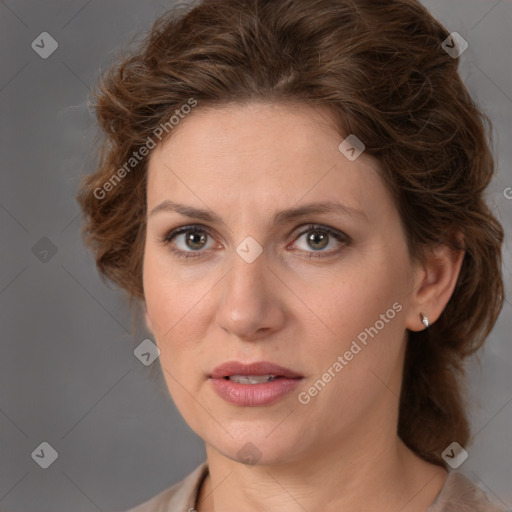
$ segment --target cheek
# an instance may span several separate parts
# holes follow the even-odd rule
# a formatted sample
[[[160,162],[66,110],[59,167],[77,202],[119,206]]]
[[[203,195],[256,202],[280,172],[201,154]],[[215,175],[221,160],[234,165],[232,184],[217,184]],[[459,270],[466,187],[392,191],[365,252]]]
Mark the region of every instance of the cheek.
[[[185,302],[182,296],[182,292],[171,277],[173,274],[170,267],[170,259],[166,262],[158,252],[150,248],[146,250],[143,269],[143,282],[146,307],[152,323],[152,332],[161,351],[161,363],[164,368],[168,368],[171,361],[168,357],[168,352],[176,353],[184,348],[184,344],[172,344],[176,332],[180,327],[180,320],[186,315]]]
[[[316,383],[318,379],[330,382],[313,402],[328,415],[333,414],[332,404],[336,403],[337,410],[345,412],[339,420],[340,424],[348,424],[377,404],[394,388],[397,376],[400,372],[399,366],[404,330],[404,304],[394,272],[383,273],[375,266],[375,272],[348,272],[344,279],[340,277],[338,284],[333,284],[323,293],[312,297],[312,304],[317,304],[319,316],[329,328],[328,332],[319,321],[317,327],[328,333],[325,338],[317,336],[316,343],[309,352],[312,378],[305,391],[317,392],[311,386],[322,387]]]
[[[396,251],[391,254],[382,247],[378,250],[374,246],[372,251],[368,250],[364,256],[352,261],[348,272],[342,272],[329,282],[325,281],[323,291],[312,297],[312,305],[317,304],[318,315],[329,328],[328,335],[329,342],[318,343],[315,350],[319,358],[317,372],[325,372],[336,361],[337,357],[347,355],[348,364],[342,370],[333,388],[338,387],[358,394],[362,388],[367,389],[368,397],[373,396],[368,387],[382,387],[379,380],[388,382],[397,365],[405,331],[405,314],[407,296],[408,268],[409,264],[405,252]],[[318,352],[320,346],[322,353]]]
[[[154,326],[155,334],[160,335],[166,334],[180,318],[184,316],[187,310],[188,300],[187,294],[194,294],[189,282],[187,287],[179,281],[180,273],[174,269],[171,257],[165,254],[165,250],[158,248],[147,247],[144,260],[143,273],[143,282],[146,305]]]
[[[143,284],[145,301],[147,310],[152,322],[154,333],[158,338],[163,328],[162,321],[165,317],[164,314],[165,310],[169,308],[169,299],[173,299],[169,291],[170,287],[167,281],[167,277],[154,253],[151,249],[146,248],[143,266]]]
[[[209,301],[208,290],[212,288],[211,277],[199,276],[187,276],[187,271],[182,268],[174,268],[171,257],[159,248],[157,249],[148,248],[145,256],[143,270],[143,281],[146,307],[153,326],[152,330],[161,351],[162,363],[178,372],[179,364],[187,364],[201,348],[196,342],[203,336],[204,325]]]
[[[388,257],[384,253],[381,257],[359,258],[337,274],[327,276],[323,279],[317,280],[318,288],[314,295],[309,292],[310,306],[333,332],[344,340],[350,340],[363,330],[371,326],[391,309],[388,316],[395,318],[396,309],[403,309],[407,293],[407,286],[406,261],[398,255]],[[398,302],[402,307],[396,306],[393,310],[393,304]]]
[[[200,367],[200,354],[197,354],[198,348],[196,341],[199,334],[194,331],[195,327],[194,316],[198,310],[193,306],[199,299],[197,291],[190,291],[189,287],[182,286],[176,278],[177,273],[172,271],[171,260],[155,250],[148,249],[145,255],[143,270],[143,279],[146,307],[152,323],[152,331],[160,351],[160,363],[167,388],[174,402],[180,411],[189,417],[194,408],[188,393],[197,394],[197,371]]]

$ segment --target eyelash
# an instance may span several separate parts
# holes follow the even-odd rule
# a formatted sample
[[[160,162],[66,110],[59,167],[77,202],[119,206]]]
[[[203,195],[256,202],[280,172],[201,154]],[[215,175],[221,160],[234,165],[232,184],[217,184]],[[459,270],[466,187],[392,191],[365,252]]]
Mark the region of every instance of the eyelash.
[[[304,230],[297,234],[297,239],[311,231],[318,231],[326,233],[348,246],[352,241],[350,237],[344,233],[336,231],[328,227],[316,224],[308,224]],[[200,225],[187,225],[170,231],[161,241],[163,245],[170,245],[171,241],[179,234],[191,232],[201,233],[205,233],[212,238],[212,233],[207,227]],[[205,251],[183,251],[170,247],[170,250],[178,257],[185,259],[203,258],[205,255]],[[308,259],[318,259],[331,256],[339,251],[339,249],[326,252],[306,251],[309,254]]]

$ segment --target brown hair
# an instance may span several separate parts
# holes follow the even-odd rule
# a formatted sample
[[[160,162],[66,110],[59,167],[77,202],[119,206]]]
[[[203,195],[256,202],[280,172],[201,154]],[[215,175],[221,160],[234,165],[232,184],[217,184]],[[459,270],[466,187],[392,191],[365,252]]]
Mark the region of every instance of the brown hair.
[[[501,245],[504,231],[484,202],[483,193],[493,176],[494,162],[487,138],[492,129],[490,121],[475,105],[457,71],[458,62],[440,46],[450,33],[416,0],[206,0],[191,8],[173,9],[158,18],[144,41],[101,77],[94,99],[97,118],[105,136],[100,149],[97,171],[83,180],[78,199],[85,216],[83,228],[101,274],[128,292],[129,297],[143,300],[142,267],[146,209],[145,188],[147,157],[140,160],[105,192],[104,185],[154,133],[179,108],[193,98],[200,108],[237,102],[258,101],[293,102],[330,109],[341,137],[354,134],[366,144],[366,153],[378,159],[383,176],[395,198],[408,239],[411,257],[421,260],[427,249],[441,243],[453,244],[450,234],[459,230],[464,236],[465,255],[454,293],[438,321],[422,332],[409,332],[399,413],[398,434],[410,448],[426,460],[442,465],[441,452],[453,441],[466,446],[470,437],[462,390],[463,359],[478,350],[491,330],[502,307]]]

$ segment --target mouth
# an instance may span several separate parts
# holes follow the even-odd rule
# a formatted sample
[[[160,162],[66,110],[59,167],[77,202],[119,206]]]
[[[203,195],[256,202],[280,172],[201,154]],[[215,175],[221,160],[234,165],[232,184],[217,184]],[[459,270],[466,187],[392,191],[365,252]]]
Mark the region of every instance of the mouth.
[[[281,378],[283,377],[272,375],[231,375],[223,378],[234,382],[244,384],[256,384],[274,381],[277,378]]]
[[[246,384],[255,384],[263,382],[270,382],[276,379],[281,378],[293,379],[302,378],[302,375],[285,367],[269,362],[265,361],[246,364],[236,361],[229,361],[218,366],[214,369],[209,377],[215,379],[223,378]]]
[[[296,372],[284,367],[266,361],[248,364],[243,364],[236,361],[230,361],[215,368],[209,377],[214,390],[219,396],[230,404],[242,407],[271,405],[281,399],[295,389],[304,377]]]

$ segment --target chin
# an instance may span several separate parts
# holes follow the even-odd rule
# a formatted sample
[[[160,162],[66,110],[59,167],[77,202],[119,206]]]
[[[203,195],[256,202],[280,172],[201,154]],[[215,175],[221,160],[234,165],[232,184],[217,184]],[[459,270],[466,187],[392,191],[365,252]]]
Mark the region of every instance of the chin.
[[[266,465],[270,466],[294,462],[299,459],[304,448],[304,436],[284,430],[277,434],[279,422],[267,422],[263,428],[257,429],[252,429],[247,424],[246,433],[230,436],[224,432],[221,439],[213,440],[204,438],[206,443],[213,447],[217,452],[230,459],[248,466],[259,465]],[[301,453],[296,449],[301,446]]]

